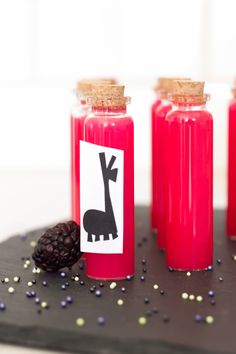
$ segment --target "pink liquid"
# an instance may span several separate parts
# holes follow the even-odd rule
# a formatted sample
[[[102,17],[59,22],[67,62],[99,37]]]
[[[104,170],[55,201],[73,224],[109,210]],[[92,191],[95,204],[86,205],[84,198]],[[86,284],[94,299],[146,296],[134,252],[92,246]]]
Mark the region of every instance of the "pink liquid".
[[[86,116],[77,117],[71,116],[71,207],[72,219],[80,225],[80,140],[84,140],[84,124]]]
[[[164,99],[161,104],[156,108],[155,115],[155,123],[156,131],[155,138],[156,140],[155,145],[154,157],[156,168],[156,172],[153,176],[153,180],[155,180],[156,188],[156,203],[155,212],[156,218],[155,223],[157,226],[158,233],[157,242],[160,249],[166,249],[166,200],[165,192],[166,174],[165,168],[166,160],[166,149],[165,126],[165,118],[167,114],[171,109],[172,106],[170,102]]]
[[[235,240],[236,236],[236,99],[233,99],[230,104],[229,108],[228,119],[228,197],[227,218],[227,235]]]
[[[158,98],[153,104],[151,108],[151,221],[151,229],[156,230],[157,228],[157,214],[156,216],[157,210],[157,191],[156,180],[155,176],[157,175],[156,152],[156,148],[157,138],[156,140],[157,131],[155,115],[156,109],[161,103],[161,99]]]
[[[213,249],[213,171],[213,122],[211,114],[206,111],[179,111],[171,111],[166,117],[167,139],[167,170],[168,176],[167,191],[168,195],[167,244],[167,266],[177,270],[203,270],[212,265]]]
[[[97,279],[122,279],[129,275],[134,275],[134,130],[132,118],[124,115],[118,115],[112,114],[106,115],[101,113],[95,117],[87,118],[85,124],[85,133],[86,141],[92,143],[108,147],[119,149],[124,151],[124,191],[123,202],[124,218],[123,229],[124,235],[123,254],[108,254],[86,253],[86,257],[87,265],[86,270],[89,277]]]

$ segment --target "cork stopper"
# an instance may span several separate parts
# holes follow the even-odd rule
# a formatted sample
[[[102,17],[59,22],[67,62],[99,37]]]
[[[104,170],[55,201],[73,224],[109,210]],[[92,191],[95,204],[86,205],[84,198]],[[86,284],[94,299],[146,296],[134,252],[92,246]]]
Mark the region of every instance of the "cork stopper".
[[[168,98],[169,94],[172,93],[173,82],[176,80],[190,80],[190,78],[176,77],[161,77],[159,78],[158,79],[157,84],[155,88],[155,91],[158,92],[163,99]]]
[[[115,107],[120,108],[118,107],[123,107],[128,103],[127,99],[124,95],[125,86],[123,85],[112,85],[102,84],[101,83],[93,85],[91,93],[91,97],[89,98],[89,102],[92,106],[93,107]]]
[[[205,104],[208,98],[208,95],[204,94],[204,88],[205,82],[203,81],[180,80],[174,80],[173,83],[172,91],[172,95],[171,99],[173,103],[183,103],[192,104],[196,103],[197,104]]]
[[[77,95],[81,95],[87,97],[91,95],[93,85],[100,84],[106,85],[113,84],[114,79],[100,79],[102,80],[96,79],[90,80],[81,80],[77,82],[77,84],[76,91]]]
[[[233,97],[236,98],[236,79],[235,77],[233,86],[232,91]]]

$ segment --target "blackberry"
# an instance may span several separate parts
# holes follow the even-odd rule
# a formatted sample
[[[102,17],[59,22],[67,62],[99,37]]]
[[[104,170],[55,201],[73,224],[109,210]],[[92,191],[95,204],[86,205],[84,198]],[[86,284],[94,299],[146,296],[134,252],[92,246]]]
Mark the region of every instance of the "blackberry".
[[[60,223],[53,227],[45,231],[38,241],[37,245],[33,253],[32,257],[34,261],[36,266],[41,269],[48,272],[55,272],[60,269],[66,267],[70,267],[78,261],[82,254],[80,250],[80,226],[73,221],[70,221],[66,223]]]

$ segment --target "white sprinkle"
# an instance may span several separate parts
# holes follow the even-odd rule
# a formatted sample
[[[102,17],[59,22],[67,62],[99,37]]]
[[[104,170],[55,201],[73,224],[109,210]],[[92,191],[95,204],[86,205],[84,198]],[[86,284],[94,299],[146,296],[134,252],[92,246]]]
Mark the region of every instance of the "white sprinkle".
[[[8,289],[8,293],[13,294],[15,290],[14,289],[13,287],[9,287]]]
[[[189,296],[188,293],[184,292],[185,293],[182,293],[181,297],[183,298],[181,299],[187,300]]]
[[[118,299],[117,301],[117,305],[120,306],[122,306],[124,303],[123,299]]]
[[[7,276],[5,279],[4,277],[4,282],[7,283],[9,283],[9,278]]]
[[[43,301],[41,304],[42,309],[43,308],[47,308],[48,305],[46,301]]]
[[[31,264],[30,260],[26,260],[25,263],[26,265],[30,265]]]
[[[74,279],[74,281],[78,282],[79,281],[79,277],[77,276],[75,276]]]
[[[189,271],[185,274],[189,277],[191,276],[191,272]]]
[[[32,241],[31,240],[30,245],[32,248],[36,247],[37,243],[36,241]]]
[[[192,300],[190,301],[195,300],[195,295],[191,294],[189,296],[189,300]]]
[[[110,285],[110,289],[112,289],[112,290],[116,288],[117,284],[116,282],[112,282]]]
[[[13,281],[16,283],[18,283],[20,279],[20,277],[18,276],[14,276]]]
[[[34,284],[30,281],[26,284],[30,287],[34,286],[32,285]]]
[[[203,301],[203,297],[200,295],[199,295],[196,297],[196,301],[201,302]]]
[[[159,287],[158,284],[154,284],[153,287],[156,291]]]

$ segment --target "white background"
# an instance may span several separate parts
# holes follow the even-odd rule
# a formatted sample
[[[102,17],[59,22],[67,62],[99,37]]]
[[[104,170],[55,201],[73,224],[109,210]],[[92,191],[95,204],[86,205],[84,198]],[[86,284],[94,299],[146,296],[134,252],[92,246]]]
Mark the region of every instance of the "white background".
[[[49,222],[53,222],[69,216],[69,114],[73,101],[72,90],[77,79],[91,77],[115,77],[127,85],[127,92],[133,99],[130,109],[135,122],[136,203],[149,203],[150,140],[149,109],[154,97],[152,90],[156,77],[162,75],[186,76],[207,81],[207,92],[212,93],[212,100],[209,106],[214,116],[214,180],[214,204],[225,206],[226,133],[227,103],[230,96],[230,86],[236,74],[236,31],[235,22],[236,4],[234,0],[36,0],[0,0],[0,213],[1,217],[0,240],[11,233],[26,230]]]
[[[236,2],[231,0],[87,0],[0,0],[0,200],[1,225],[0,238],[9,234],[67,217],[70,211],[69,188],[69,113],[74,100],[72,91],[78,78],[115,77],[127,86],[126,93],[132,97],[130,110],[135,122],[135,162],[136,202],[148,204],[150,199],[149,173],[150,169],[150,106],[154,98],[152,89],[159,75],[189,76],[193,78],[206,80],[207,90],[213,96],[209,107],[214,115],[214,149],[215,205],[225,205],[226,201],[225,185],[227,104],[230,97],[230,87],[236,74],[236,37],[235,20]]]

